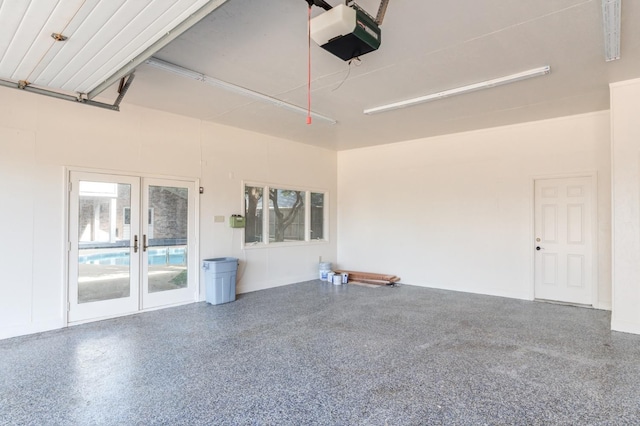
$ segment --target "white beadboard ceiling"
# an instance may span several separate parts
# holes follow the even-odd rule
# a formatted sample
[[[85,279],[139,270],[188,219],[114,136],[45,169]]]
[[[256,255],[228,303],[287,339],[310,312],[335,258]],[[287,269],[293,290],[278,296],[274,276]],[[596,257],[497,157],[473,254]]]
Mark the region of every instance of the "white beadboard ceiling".
[[[142,64],[136,68],[136,77],[122,105],[120,114],[127,114],[127,104],[135,104],[337,150],[347,149],[609,109],[609,83],[640,77],[640,0],[622,0],[621,60],[605,63],[601,0],[458,0],[441,2],[390,0],[382,30],[382,47],[349,65],[312,43],[312,110],[337,120],[335,125],[318,120],[307,126],[304,115]],[[86,92],[144,48],[141,39],[148,37],[148,43],[203,2],[150,0],[68,1],[4,1],[0,2],[0,78],[25,79],[41,85],[69,91]],[[303,0],[230,0],[155,54],[158,59],[304,107],[307,101],[307,3]],[[500,77],[547,65],[551,67],[550,75],[377,115],[363,115],[364,109]],[[68,32],[72,28],[70,40],[60,45],[53,43],[50,32]],[[360,0],[356,3],[375,16],[379,0]],[[105,93],[106,99],[114,99],[114,86]],[[141,40],[135,48],[124,41]],[[313,7],[313,17],[324,11]],[[328,0],[334,6],[343,1]]]
[[[0,4],[0,78],[12,81],[27,81],[31,85],[73,93],[87,93],[116,72],[127,63],[205,4],[208,0],[33,0],[2,0]],[[69,38],[65,41],[55,41],[51,33],[59,33]]]

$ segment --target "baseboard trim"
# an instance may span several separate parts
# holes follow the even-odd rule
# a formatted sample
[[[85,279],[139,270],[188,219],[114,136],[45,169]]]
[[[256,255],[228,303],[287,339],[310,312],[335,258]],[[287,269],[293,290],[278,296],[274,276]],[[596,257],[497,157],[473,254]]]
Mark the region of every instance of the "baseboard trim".
[[[617,320],[612,317],[611,326],[612,331],[616,331],[621,332],[635,334],[640,334],[640,323],[634,323],[626,321]]]
[[[60,320],[34,323],[12,326],[4,328],[0,328],[0,340],[45,332],[64,328],[64,323]]]

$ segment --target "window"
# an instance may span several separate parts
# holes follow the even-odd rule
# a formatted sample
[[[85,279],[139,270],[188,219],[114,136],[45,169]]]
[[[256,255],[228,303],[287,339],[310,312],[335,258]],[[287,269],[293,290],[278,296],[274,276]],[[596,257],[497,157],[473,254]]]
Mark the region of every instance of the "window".
[[[262,230],[263,226],[262,214],[263,206],[262,200],[263,194],[263,188],[254,186],[245,186],[245,216],[246,220],[245,225],[245,243],[255,243],[263,241],[263,234]]]
[[[298,191],[283,189],[269,188],[269,242],[300,241],[305,241],[305,216],[304,201],[306,194],[304,191]]]
[[[246,184],[244,188],[245,232],[244,244],[254,244],[259,243],[272,244],[318,240],[325,240],[325,193],[265,185]]]
[[[311,202],[310,209],[310,238],[313,240],[320,240],[324,239],[324,200],[325,194],[312,192],[310,198]]]

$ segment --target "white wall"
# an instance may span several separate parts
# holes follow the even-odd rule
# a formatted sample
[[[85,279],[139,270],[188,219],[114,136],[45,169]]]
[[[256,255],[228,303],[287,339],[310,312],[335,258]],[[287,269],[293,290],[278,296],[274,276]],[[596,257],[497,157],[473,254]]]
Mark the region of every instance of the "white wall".
[[[613,296],[612,329],[632,333],[640,334],[640,163],[640,124],[638,111],[640,111],[640,79],[611,84],[612,177],[613,257]]]
[[[590,114],[425,139],[339,153],[198,120],[127,105],[120,114],[0,87],[0,236],[0,338],[63,327],[65,291],[65,166],[148,174],[199,178],[205,192],[200,198],[200,258],[233,256],[241,258],[239,293],[316,278],[318,256],[343,268],[398,274],[409,284],[527,299],[533,297],[532,244],[533,179],[537,177],[598,172],[598,308],[611,307],[611,179],[611,160],[614,166],[615,249],[614,329],[640,332],[640,286],[637,279],[640,254],[640,162],[640,136],[635,113],[639,107],[640,85],[638,81],[612,86],[612,111]],[[214,216],[241,213],[242,180],[330,190],[330,243],[303,246],[240,250],[241,232],[213,220]],[[614,159],[610,159],[610,121],[613,128]]]
[[[205,192],[200,199],[200,258],[235,256],[241,258],[239,293],[316,278],[319,255],[329,261],[336,260],[336,153],[331,151],[148,109],[125,105],[119,113],[53,99],[5,88],[0,88],[0,276],[0,338],[64,327],[65,273],[65,167],[78,167],[132,173],[199,178]],[[241,213],[242,180],[293,185],[328,190],[330,194],[330,242],[300,247],[281,247],[240,251],[241,232],[213,222],[213,216]]]
[[[337,223],[335,215],[337,201],[337,152],[312,147],[233,128],[220,126],[210,123],[202,123],[203,170],[202,175],[206,193],[202,196],[201,218],[202,252],[203,258],[223,256],[232,256],[240,258],[238,291],[245,292],[317,278],[319,256],[325,261],[335,261]],[[268,249],[251,247],[240,251],[242,235],[241,230],[229,228],[225,223],[214,223],[214,215],[242,214],[242,181],[283,185],[329,191],[330,227],[329,242],[291,247],[272,247]]]
[[[341,152],[338,156],[338,259],[341,268],[401,275],[402,282],[416,285],[526,299],[533,299],[533,180],[537,177],[598,172],[598,275],[597,308],[610,309],[610,193],[609,112],[595,113],[418,140]]]

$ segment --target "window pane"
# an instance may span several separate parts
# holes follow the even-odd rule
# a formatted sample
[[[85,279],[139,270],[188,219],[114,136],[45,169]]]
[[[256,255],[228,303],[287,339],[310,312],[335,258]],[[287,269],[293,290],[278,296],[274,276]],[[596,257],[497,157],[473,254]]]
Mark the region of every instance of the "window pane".
[[[245,243],[263,242],[262,236],[263,203],[263,188],[259,187],[245,186],[245,216],[246,220],[245,225]]]
[[[319,240],[324,239],[324,201],[325,193],[313,193],[312,191],[311,195],[310,218],[311,223],[310,226],[310,238],[313,240]]]
[[[299,191],[271,188],[269,192],[269,242],[297,241],[305,241],[305,210],[304,205],[305,195],[305,191]]]

